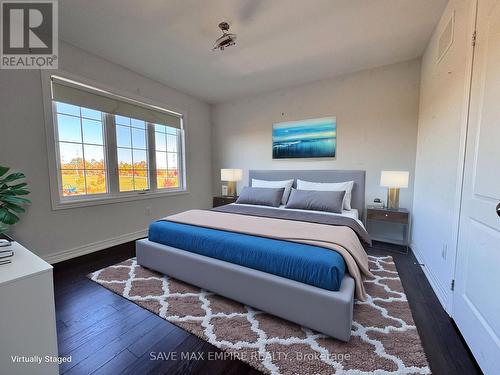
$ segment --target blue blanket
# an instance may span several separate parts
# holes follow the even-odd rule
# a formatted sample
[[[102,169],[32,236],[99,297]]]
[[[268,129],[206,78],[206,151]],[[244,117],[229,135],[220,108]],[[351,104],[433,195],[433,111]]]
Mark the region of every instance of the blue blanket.
[[[338,291],[345,272],[345,262],[340,254],[332,250],[320,247],[219,230],[166,221],[159,221],[151,224],[149,228],[149,240],[155,242],[202,255],[240,265],[329,290]]]

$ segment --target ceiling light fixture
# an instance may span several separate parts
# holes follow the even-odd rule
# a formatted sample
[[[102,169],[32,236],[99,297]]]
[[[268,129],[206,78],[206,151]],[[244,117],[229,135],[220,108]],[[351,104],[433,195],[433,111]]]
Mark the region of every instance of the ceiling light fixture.
[[[216,40],[212,49],[212,50],[216,50],[218,49],[222,51],[227,47],[234,45],[236,40],[236,35],[231,33],[226,32],[229,30],[230,26],[227,22],[221,22],[218,26],[222,31],[223,35]]]

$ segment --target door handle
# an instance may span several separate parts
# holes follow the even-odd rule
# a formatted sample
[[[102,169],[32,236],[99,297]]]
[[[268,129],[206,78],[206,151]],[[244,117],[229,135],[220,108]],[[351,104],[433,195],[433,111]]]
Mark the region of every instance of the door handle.
[[[496,207],[496,212],[499,217],[500,217],[500,203],[498,203]]]

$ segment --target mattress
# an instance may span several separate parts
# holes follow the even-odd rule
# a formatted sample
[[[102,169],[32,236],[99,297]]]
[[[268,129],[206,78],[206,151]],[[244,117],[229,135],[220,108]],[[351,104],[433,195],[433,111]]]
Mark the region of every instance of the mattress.
[[[334,251],[321,247],[219,230],[167,221],[159,221],[151,224],[149,228],[149,240],[158,243],[194,253],[236,264],[332,291],[338,291],[345,273],[346,265],[341,255]]]

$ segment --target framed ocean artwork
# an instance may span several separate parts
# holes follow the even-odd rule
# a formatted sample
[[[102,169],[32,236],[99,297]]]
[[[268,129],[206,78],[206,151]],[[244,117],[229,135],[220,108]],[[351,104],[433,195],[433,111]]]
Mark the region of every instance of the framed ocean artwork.
[[[275,123],[273,125],[272,135],[273,149],[273,159],[300,158],[321,158],[325,157],[332,158],[336,156],[336,117],[326,117],[324,118],[312,119]]]

